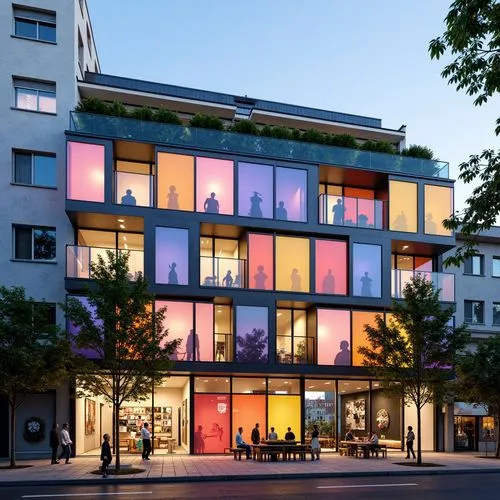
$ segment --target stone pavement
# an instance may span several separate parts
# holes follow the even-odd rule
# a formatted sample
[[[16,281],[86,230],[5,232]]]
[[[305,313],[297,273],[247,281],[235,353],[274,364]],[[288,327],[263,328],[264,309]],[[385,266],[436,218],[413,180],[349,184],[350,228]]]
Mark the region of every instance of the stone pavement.
[[[281,479],[288,478],[376,476],[380,475],[447,474],[500,472],[500,460],[479,458],[477,453],[423,453],[423,461],[442,465],[442,467],[420,468],[397,465],[394,462],[404,462],[404,453],[399,451],[389,452],[387,458],[358,459],[351,457],[342,457],[335,453],[324,453],[319,461],[256,462],[252,460],[235,461],[232,456],[154,455],[149,462],[143,462],[139,456],[125,455],[121,457],[122,463],[146,470],[142,473],[117,477],[111,475],[104,479],[89,472],[97,469],[99,464],[98,457],[84,456],[73,458],[71,464],[50,465],[50,460],[35,460],[19,461],[18,464],[29,464],[34,466],[28,468],[11,470],[7,469],[0,469],[0,486],[17,485],[48,485],[52,483],[62,484],[66,483],[85,484],[108,482],[118,483],[172,482],[219,480]],[[0,465],[7,465],[4,461]]]

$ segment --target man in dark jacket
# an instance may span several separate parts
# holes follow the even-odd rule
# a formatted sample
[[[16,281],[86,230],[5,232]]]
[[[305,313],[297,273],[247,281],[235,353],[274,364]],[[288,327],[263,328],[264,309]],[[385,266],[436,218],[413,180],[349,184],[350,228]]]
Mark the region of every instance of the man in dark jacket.
[[[103,437],[103,442],[101,448],[101,454],[102,468],[101,466],[102,477],[105,478],[107,477],[107,466],[111,463],[112,459],[112,454],[109,442],[110,436],[106,433]]]
[[[58,429],[59,427],[57,423],[54,423],[50,432],[50,436],[49,440],[50,442],[50,446],[52,450],[51,460],[51,464],[57,464],[61,463],[57,459],[57,454],[60,443],[59,437],[59,433]]]
[[[251,436],[251,440],[254,445],[258,445],[260,442],[260,438],[259,423],[257,423],[256,422],[255,427],[252,431]]]

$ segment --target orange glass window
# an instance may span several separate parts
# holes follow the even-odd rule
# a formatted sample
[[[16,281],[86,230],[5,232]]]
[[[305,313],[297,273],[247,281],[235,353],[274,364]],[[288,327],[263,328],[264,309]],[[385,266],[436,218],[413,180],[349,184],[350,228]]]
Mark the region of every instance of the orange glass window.
[[[249,288],[254,289],[273,290],[274,286],[274,239],[272,235],[249,234],[248,239],[248,248],[249,252],[248,271]]]
[[[375,319],[377,314],[380,313],[373,312],[353,311],[352,316],[352,362],[353,366],[363,366],[363,361],[364,357],[358,352],[358,347],[366,347],[371,348],[371,345],[369,344],[365,330],[365,325],[375,326]]]
[[[234,197],[233,193],[234,179],[234,166],[233,161],[210,158],[196,157],[196,183],[197,201],[196,206],[198,212],[232,215],[234,212]]]
[[[416,233],[418,228],[417,219],[418,208],[417,203],[417,183],[405,182],[391,180],[389,183],[389,216],[390,230],[397,231],[411,232]]]
[[[347,243],[343,241],[315,240],[315,259],[316,271],[315,275],[316,283],[316,292],[321,293],[347,295]]]
[[[451,236],[452,232],[444,228],[442,221],[449,218],[453,211],[453,189],[443,186],[429,185],[425,185],[425,195],[424,199],[425,211],[425,233],[430,234],[446,236]]]
[[[164,209],[190,211],[194,211],[194,157],[190,156],[159,152],[157,157],[158,179],[158,197],[157,206]]]
[[[251,444],[251,433],[256,423],[260,423],[260,429],[261,439],[265,439],[266,419],[266,395],[248,394],[232,395],[232,420],[233,430],[232,443],[235,447],[234,437],[239,427],[243,427],[243,438],[247,443]]]

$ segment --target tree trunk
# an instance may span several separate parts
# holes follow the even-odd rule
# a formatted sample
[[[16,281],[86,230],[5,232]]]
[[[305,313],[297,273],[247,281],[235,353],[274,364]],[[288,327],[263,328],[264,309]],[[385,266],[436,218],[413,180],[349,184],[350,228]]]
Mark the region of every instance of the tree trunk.
[[[422,460],[421,443],[422,442],[421,435],[421,408],[420,401],[418,398],[417,403],[417,464],[422,464]]]
[[[500,434],[498,431],[498,423],[500,423],[500,413],[499,411],[497,423],[494,428],[496,433],[496,452],[495,456],[496,458],[500,458]]]
[[[119,412],[120,406],[116,401],[113,405],[113,421],[114,419],[113,426],[114,427],[113,434],[114,432],[113,440],[115,448],[115,467],[117,471],[120,470],[120,457],[119,434]]]
[[[10,408],[11,412],[10,433],[10,467],[15,467],[16,465],[15,435],[16,429],[16,397],[11,400],[9,399]]]

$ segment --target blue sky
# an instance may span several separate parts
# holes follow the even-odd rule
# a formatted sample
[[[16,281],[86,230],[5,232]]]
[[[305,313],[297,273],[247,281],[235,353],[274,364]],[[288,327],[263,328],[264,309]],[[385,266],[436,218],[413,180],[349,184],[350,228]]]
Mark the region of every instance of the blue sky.
[[[440,76],[444,61],[430,61],[427,50],[429,40],[442,33],[450,0],[143,0],[87,0],[103,73],[230,93],[380,118],[386,128],[397,128],[406,124],[408,144],[423,144],[432,148],[439,159],[449,161],[453,179],[458,176],[458,164],[485,148],[498,147],[498,139],[493,132],[499,108],[497,99],[477,108],[472,105],[473,99],[449,86]],[[456,184],[455,207],[460,209],[471,188]]]

